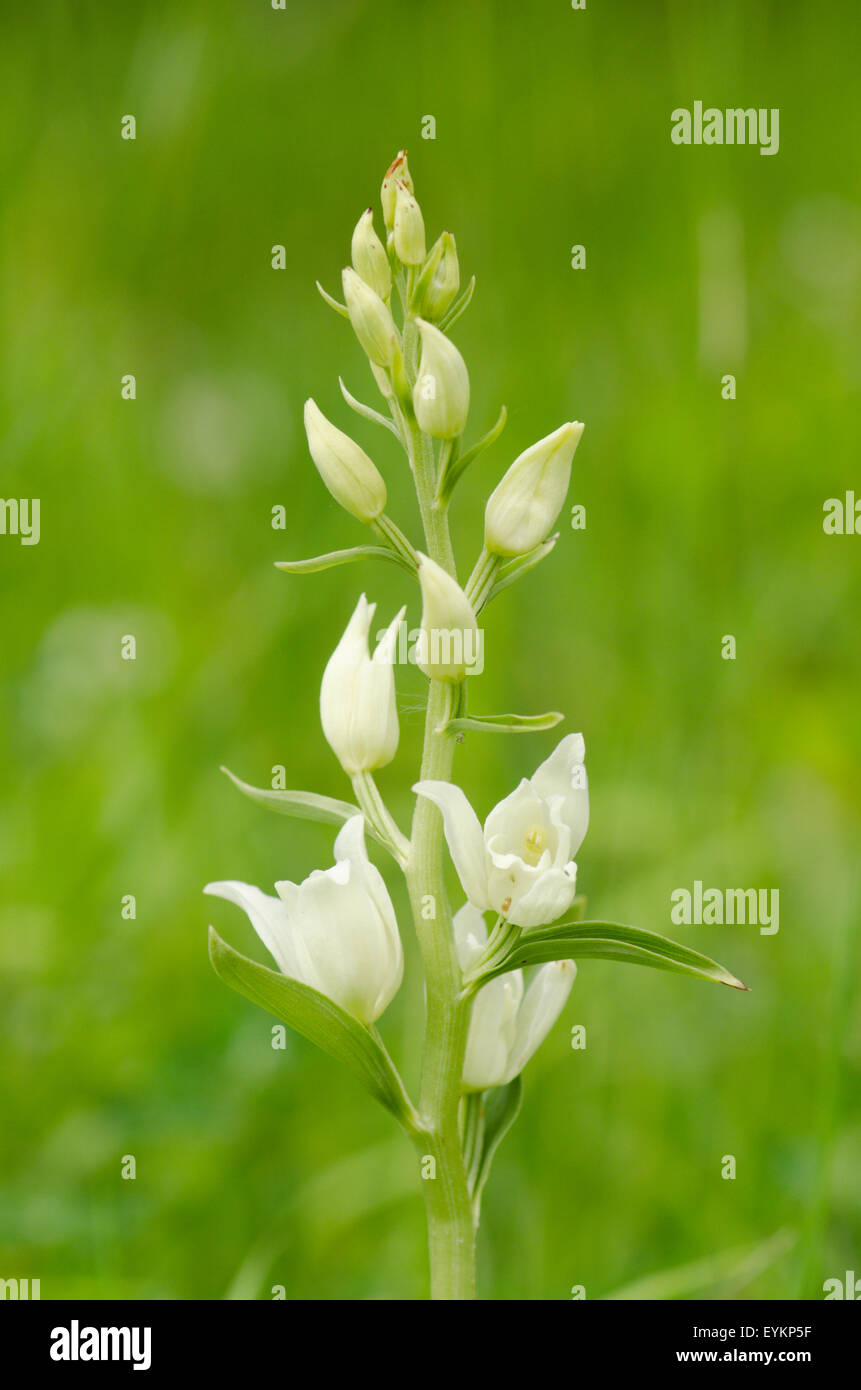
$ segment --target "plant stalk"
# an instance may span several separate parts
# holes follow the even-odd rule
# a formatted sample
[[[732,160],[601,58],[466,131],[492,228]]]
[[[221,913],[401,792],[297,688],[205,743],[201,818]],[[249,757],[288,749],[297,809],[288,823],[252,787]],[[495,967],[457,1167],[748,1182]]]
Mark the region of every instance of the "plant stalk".
[[[410,860],[406,876],[423,965],[426,989],[426,1015],[419,1111],[424,1129],[419,1141],[422,1158],[434,1160],[423,1171],[433,1300],[467,1300],[476,1297],[476,1232],[459,1131],[460,1082],[463,1068],[471,1003],[460,999],[461,979],[443,873],[442,820],[439,811],[427,798],[418,797],[412,824]],[[428,555],[455,576],[455,566],[446,515],[433,507],[436,485],[433,443],[413,421],[408,423],[407,445],[415,479]],[[450,780],[455,744],[453,735],[436,730],[445,723],[450,704],[450,690],[445,682],[431,680],[426,714],[421,779]]]

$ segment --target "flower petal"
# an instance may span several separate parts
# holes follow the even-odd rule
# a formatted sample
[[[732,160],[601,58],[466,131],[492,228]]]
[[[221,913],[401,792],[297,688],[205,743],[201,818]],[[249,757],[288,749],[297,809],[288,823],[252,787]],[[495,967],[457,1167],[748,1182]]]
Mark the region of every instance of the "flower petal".
[[[477,961],[486,947],[488,932],[482,912],[468,902],[454,915],[453,925],[457,954],[462,971],[467,972]]]
[[[304,977],[300,970],[291,920],[286,904],[278,897],[271,897],[255,886],[239,881],[220,881],[207,884],[203,890],[206,894],[219,897],[232,902],[244,910],[257,934],[284,974],[304,982]]]
[[[571,990],[576,974],[576,964],[572,961],[557,961],[544,966],[536,973],[531,982],[518,1012],[516,1031],[503,1080],[506,1084],[519,1074],[544,1040],[563,1009]]]
[[[567,910],[573,900],[576,890],[576,864],[570,863],[563,869],[549,868],[538,876],[530,889],[521,898],[513,898],[507,916],[516,925],[526,929],[551,923]]]
[[[516,1035],[518,1010],[523,994],[523,973],[518,970],[496,978],[480,990],[474,1001],[467,1042],[462,1081],[465,1090],[483,1090],[502,1083]]]
[[[472,905],[483,911],[490,907],[487,878],[487,853],[481,825],[464,792],[454,784],[443,781],[428,780],[416,783],[412,790],[434,803],[442,812],[446,839],[452,859],[467,897]]]
[[[585,767],[585,744],[582,734],[576,733],[565,736],[550,755],[539,767],[530,779],[534,791],[546,801],[555,796],[563,797],[562,818],[569,827],[571,834],[569,854],[574,856],[585,838],[589,820],[588,786]]]

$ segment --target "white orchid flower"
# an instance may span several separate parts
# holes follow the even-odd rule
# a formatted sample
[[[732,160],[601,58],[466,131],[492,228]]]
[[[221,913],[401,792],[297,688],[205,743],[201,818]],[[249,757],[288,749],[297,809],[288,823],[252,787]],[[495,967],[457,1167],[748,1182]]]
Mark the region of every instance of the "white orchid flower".
[[[476,1091],[507,1084],[519,1074],[544,1040],[564,1007],[576,977],[576,964],[572,961],[560,961],[541,966],[525,989],[522,969],[515,970],[494,978],[480,990],[474,1001],[467,1042],[462,1081],[465,1090]],[[481,913],[468,903],[454,917],[454,928],[457,951],[462,971],[467,972],[477,963],[487,944],[487,929]]]
[[[584,740],[580,733],[566,736],[535,773],[493,809],[482,827],[463,790],[450,782],[430,780],[418,782],[412,790],[432,801],[442,812],[449,851],[469,902],[480,911],[492,910],[524,929],[552,922],[568,909],[576,892],[576,864],[572,861],[585,836],[589,817]]]
[[[394,909],[381,874],[369,861],[364,845],[364,819],[359,814],[346,821],[335,840],[335,867],[315,871],[299,885],[289,881],[276,882],[277,897],[268,896],[255,886],[236,881],[209,883],[203,892],[232,901],[242,908],[283,974],[322,993],[366,1025],[378,1019],[400,986],[403,973],[403,954]]]
[[[376,607],[362,593],[350,620],[324,671],[320,697],[321,722],[325,736],[345,771],[350,775],[379,768],[391,762],[397,750],[399,735],[394,676],[394,649],[405,607],[396,615],[375,649],[373,656],[369,654],[369,631]]]

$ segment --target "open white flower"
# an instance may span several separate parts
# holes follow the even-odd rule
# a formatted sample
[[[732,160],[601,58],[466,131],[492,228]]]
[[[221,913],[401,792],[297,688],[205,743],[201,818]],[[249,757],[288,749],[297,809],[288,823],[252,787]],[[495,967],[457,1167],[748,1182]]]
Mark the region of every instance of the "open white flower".
[[[572,960],[546,964],[536,971],[527,989],[521,969],[494,978],[480,990],[474,1001],[467,1042],[462,1081],[465,1090],[476,1091],[507,1084],[519,1074],[544,1040],[564,1007],[576,977],[576,965]],[[487,930],[482,914],[468,903],[454,917],[454,928],[457,951],[462,970],[469,971],[482,955],[487,942]]]
[[[552,922],[569,908],[576,891],[576,864],[572,861],[585,836],[589,817],[584,741],[581,734],[567,735],[539,768],[491,811],[482,827],[464,792],[453,783],[432,780],[420,781],[412,789],[432,801],[442,812],[449,851],[469,902],[481,911],[492,910],[525,929]]]
[[[208,883],[203,892],[232,901],[243,909],[261,940],[272,955],[282,973],[322,993],[366,1025],[378,1019],[400,986],[403,973],[403,954],[394,909],[381,874],[368,859],[364,843],[364,819],[358,815],[345,822],[335,841],[335,866],[324,871],[316,870],[299,885],[286,880],[276,883],[277,898],[267,895],[255,886],[237,881]]]

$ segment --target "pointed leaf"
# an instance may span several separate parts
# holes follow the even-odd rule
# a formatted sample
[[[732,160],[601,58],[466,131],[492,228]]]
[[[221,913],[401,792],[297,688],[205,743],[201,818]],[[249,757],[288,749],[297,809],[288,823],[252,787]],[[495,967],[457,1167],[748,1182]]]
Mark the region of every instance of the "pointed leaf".
[[[361,1023],[324,995],[297,981],[259,964],[236,951],[209,926],[209,956],[215,972],[224,982],[348,1067],[377,1100],[393,1113],[402,1125],[411,1133],[415,1127],[415,1116],[396,1069],[381,1042]]]
[[[458,733],[473,730],[486,732],[513,733],[542,731],[555,727],[565,716],[558,712],[549,712],[541,715],[521,715],[511,714],[479,716],[473,715],[451,719],[445,726],[446,731]]]
[[[343,396],[347,404],[360,416],[384,427],[400,439],[399,431],[393,421],[387,418],[373,408],[361,402],[350,393],[343,380],[339,377],[339,385]]]
[[[494,1088],[482,1094],[480,1102],[484,1108],[482,1141],[480,1153],[470,1178],[470,1188],[476,1219],[479,1213],[482,1192],[488,1177],[493,1159],[502,1140],[515,1121],[521,1107],[523,1088],[522,1077],[518,1076],[505,1086]]]
[[[241,792],[252,800],[277,813],[300,819],[309,819],[339,826],[354,816],[361,814],[360,808],[353,804],[309,792],[290,790],[279,790],[255,787],[242,781],[226,767],[220,768]],[[384,843],[366,819],[366,829],[380,844]]]
[[[399,555],[387,546],[362,545],[362,546],[325,553],[321,555],[298,561],[275,562],[275,567],[286,572],[299,574],[319,572],[340,565],[358,561],[370,555],[396,562],[402,569],[407,567]]]
[[[527,553],[500,566],[486,600],[487,603],[528,572],[551,552],[559,538],[559,533],[556,533]]]
[[[618,960],[696,977],[743,990],[748,988],[721,965],[702,954],[655,933],[622,924],[600,921],[591,921],[536,929],[525,932],[506,959],[479,977],[480,985],[496,976],[518,968],[559,960],[594,958]]]
[[[441,474],[437,489],[437,498],[444,502],[448,501],[457,482],[462,474],[474,459],[497,439],[504,428],[507,418],[506,406],[502,406],[499,417],[494,425],[484,436],[461,455],[451,457],[446,468]]]
[[[329,295],[318,280],[315,282],[318,290],[324,301],[340,315],[345,318],[349,318],[349,312],[346,305],[340,302]]]
[[[473,275],[462,295],[458,298],[439,323],[440,330],[446,332],[452,326],[468,307],[474,292],[477,278]]]

